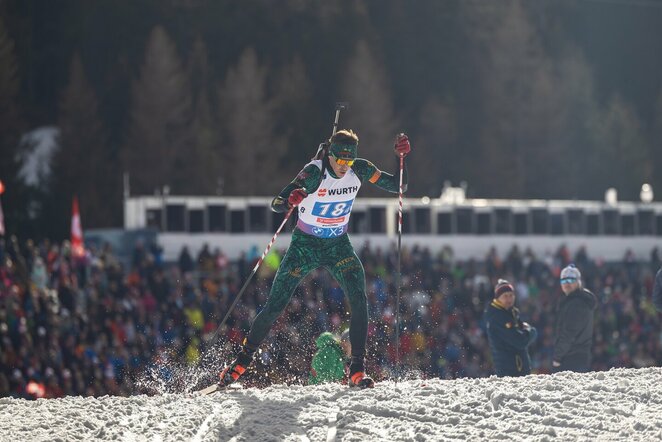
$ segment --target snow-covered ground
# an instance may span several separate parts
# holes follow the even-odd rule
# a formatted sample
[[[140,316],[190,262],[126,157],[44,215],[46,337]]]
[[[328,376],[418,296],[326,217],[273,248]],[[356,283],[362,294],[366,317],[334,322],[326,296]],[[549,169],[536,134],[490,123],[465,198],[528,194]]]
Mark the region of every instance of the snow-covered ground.
[[[662,441],[662,368],[641,369],[622,369],[584,374],[531,375],[525,378],[497,378],[445,380],[414,380],[380,383],[373,390],[356,390],[335,384],[320,386],[274,386],[263,390],[235,388],[206,397],[177,394],[150,396],[86,398],[78,397],[31,401],[0,398],[0,439],[13,441],[94,440],[165,441],[174,440],[213,441],[241,440],[252,441],[283,440],[339,441],[390,440],[434,441],[445,440],[510,440],[517,441],[548,440],[597,440]]]

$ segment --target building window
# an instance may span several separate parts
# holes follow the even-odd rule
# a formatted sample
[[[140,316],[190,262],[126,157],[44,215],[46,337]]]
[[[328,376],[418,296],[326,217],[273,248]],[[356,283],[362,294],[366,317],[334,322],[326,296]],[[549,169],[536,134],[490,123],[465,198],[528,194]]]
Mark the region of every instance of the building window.
[[[640,210],[638,213],[638,231],[639,235],[654,235],[654,213],[650,210]]]
[[[429,208],[425,207],[421,208],[414,208],[415,225],[415,229],[416,233],[427,234],[431,233],[431,212]]]
[[[586,232],[585,225],[585,214],[583,210],[579,209],[569,209],[567,212],[568,230],[568,234],[573,235],[582,235]]]
[[[474,232],[473,219],[473,209],[469,208],[459,208],[455,210],[456,222],[456,234],[471,234]]]
[[[516,213],[513,215],[514,219],[514,235],[529,235],[529,217],[528,213],[524,212],[525,213]]]
[[[386,209],[379,207],[370,207],[368,211],[369,217],[370,229],[370,233],[386,233],[385,219],[386,221]]]
[[[586,215],[586,234],[592,236],[601,235],[600,220],[600,215],[597,213],[590,213]]]
[[[147,209],[146,216],[146,227],[150,228],[154,228],[160,230],[162,229],[162,209]]]
[[[227,214],[226,205],[208,205],[209,229],[210,232],[223,232],[227,231],[227,222],[226,218]]]
[[[488,235],[493,232],[492,225],[492,212],[480,212],[476,214],[476,221],[477,229],[475,233],[479,235]]]
[[[615,210],[608,209],[603,211],[603,235],[620,235],[619,211]]]
[[[201,209],[192,209],[188,211],[189,220],[188,221],[188,231],[192,233],[200,233],[204,231],[204,211]]]
[[[172,232],[185,232],[185,217],[186,209],[185,205],[181,204],[168,204],[166,207],[166,215],[167,219],[166,230]]]
[[[249,214],[249,228],[250,232],[265,232],[267,229],[267,211],[266,207],[261,205],[262,206],[250,206],[248,210]]]
[[[350,219],[349,232],[352,233],[368,233],[368,220],[367,213],[362,211],[352,212]]]
[[[532,233],[536,235],[547,235],[549,232],[549,212],[545,209],[531,209],[532,223]]]
[[[242,233],[246,232],[246,211],[242,209],[237,210],[230,210],[230,233]]]
[[[631,236],[635,235],[635,214],[623,214],[621,217],[621,234],[625,236]]]
[[[495,214],[495,234],[509,234],[513,233],[512,218],[512,213],[511,209],[507,208],[498,208],[494,210]]]
[[[442,212],[437,214],[437,234],[449,234],[453,233],[452,228],[452,214],[449,212]]]

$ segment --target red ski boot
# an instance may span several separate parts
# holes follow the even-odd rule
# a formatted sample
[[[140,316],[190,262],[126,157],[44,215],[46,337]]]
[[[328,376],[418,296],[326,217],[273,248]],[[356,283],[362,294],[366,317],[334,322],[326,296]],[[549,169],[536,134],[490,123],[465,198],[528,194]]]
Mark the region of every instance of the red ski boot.
[[[374,380],[365,374],[365,370],[363,361],[362,357],[353,356],[349,371],[349,379],[348,383],[350,387],[367,388],[373,388],[375,384]]]
[[[250,353],[245,350],[242,350],[234,361],[230,364],[220,373],[219,378],[218,386],[222,388],[227,386],[237,381],[248,369],[254,358],[254,353]]]
[[[349,387],[357,387],[362,389],[365,388],[373,388],[375,385],[374,380],[365,374],[365,373],[361,371],[357,372],[350,376],[349,383]]]

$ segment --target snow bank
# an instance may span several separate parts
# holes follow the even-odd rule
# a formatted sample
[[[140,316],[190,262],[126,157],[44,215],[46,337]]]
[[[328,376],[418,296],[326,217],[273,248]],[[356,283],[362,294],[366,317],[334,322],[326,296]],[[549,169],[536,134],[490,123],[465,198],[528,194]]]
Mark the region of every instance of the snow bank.
[[[5,398],[0,399],[0,439],[5,440],[51,441],[56,440],[191,440],[195,441],[238,440],[255,441],[278,440],[344,441],[385,440],[522,440],[662,440],[662,368],[622,369],[584,374],[533,375],[523,378],[496,378],[445,380],[410,380],[397,383],[384,381],[371,390],[354,390],[341,385],[305,386],[274,386],[263,390],[235,388],[206,397],[177,394],[150,396],[85,398],[79,397],[33,401]]]

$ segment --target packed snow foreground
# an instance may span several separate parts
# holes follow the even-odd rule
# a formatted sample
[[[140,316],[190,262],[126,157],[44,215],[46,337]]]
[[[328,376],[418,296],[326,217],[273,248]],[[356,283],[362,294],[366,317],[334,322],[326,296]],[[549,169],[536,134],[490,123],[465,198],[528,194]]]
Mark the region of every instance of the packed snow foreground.
[[[154,396],[42,399],[35,401],[5,398],[0,399],[0,439],[40,441],[53,440],[191,440],[196,441],[239,440],[254,441],[277,440],[345,441],[384,440],[630,440],[662,440],[662,368],[622,369],[584,374],[566,372],[553,375],[533,375],[522,378],[495,378],[444,380],[414,380],[378,383],[374,389],[357,390],[336,383],[317,386],[273,386],[262,390],[233,388],[208,396],[193,396],[189,394],[167,394]]]

